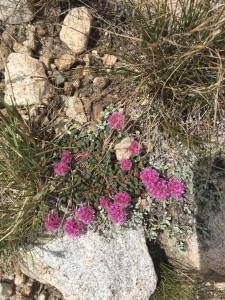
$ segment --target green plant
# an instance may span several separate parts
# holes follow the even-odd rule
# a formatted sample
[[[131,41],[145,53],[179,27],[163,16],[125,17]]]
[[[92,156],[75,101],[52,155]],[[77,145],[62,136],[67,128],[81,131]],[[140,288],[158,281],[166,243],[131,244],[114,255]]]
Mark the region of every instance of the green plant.
[[[150,300],[188,300],[193,299],[192,296],[192,291],[193,283],[189,277],[183,273],[179,271],[177,271],[173,269],[168,265],[164,263],[160,263],[160,277],[159,284],[155,292],[149,299]]]
[[[146,165],[147,159],[145,155],[133,156],[129,159],[132,161],[132,167],[130,171],[125,171],[121,169],[114,147],[123,139],[124,133],[112,132],[108,126],[107,129],[99,131],[95,133],[86,131],[80,131],[76,129],[72,129],[69,134],[64,135],[57,143],[57,151],[55,151],[52,161],[51,169],[53,170],[53,165],[59,161],[60,154],[62,150],[69,149],[73,154],[74,158],[71,164],[71,171],[64,176],[60,176],[52,174],[49,178],[48,186],[51,187],[47,195],[52,195],[50,199],[54,199],[53,204],[50,208],[58,207],[64,211],[66,207],[71,212],[81,204],[89,204],[99,211],[99,198],[103,196],[113,198],[115,193],[122,191],[127,191],[134,201],[136,197],[143,193],[144,187],[139,179],[140,170]]]
[[[123,49],[117,55],[128,64],[122,68],[118,68],[117,73],[122,72],[134,80],[139,87],[137,100],[129,103],[129,107],[142,108],[141,122],[143,123],[143,136],[151,137],[154,142],[160,140],[162,135],[167,138],[168,142],[181,142],[189,147],[200,146],[211,141],[211,135],[215,136],[220,125],[218,119],[224,106],[223,94],[224,90],[224,52],[225,22],[224,15],[225,5],[215,6],[214,1],[184,0],[172,1],[168,0],[160,1],[139,1],[127,0],[127,21],[131,26],[132,37],[125,37]],[[123,38],[126,33],[122,32]]]
[[[45,191],[44,184],[41,179],[46,163],[45,158],[45,154],[39,142],[36,140],[16,108],[13,106],[9,106],[2,100],[0,100],[1,104],[5,107],[5,113],[0,109],[0,172],[1,176],[0,183],[0,195],[1,199],[0,208],[0,255],[8,255],[32,240],[40,233],[42,220],[44,215],[45,204],[43,200],[43,195]]]

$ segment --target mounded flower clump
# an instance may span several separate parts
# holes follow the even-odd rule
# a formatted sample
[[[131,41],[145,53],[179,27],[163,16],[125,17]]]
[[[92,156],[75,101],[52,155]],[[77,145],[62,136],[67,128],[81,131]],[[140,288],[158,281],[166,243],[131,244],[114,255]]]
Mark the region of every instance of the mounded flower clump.
[[[63,199],[74,195],[70,201],[70,207],[66,218],[61,218],[58,210],[59,202],[57,204],[46,217],[45,224],[45,228],[49,231],[54,231],[63,226],[64,233],[72,238],[78,237],[86,231],[86,226],[92,222],[97,216],[99,210],[104,210],[110,221],[114,224],[122,224],[127,221],[134,205],[134,198],[140,195],[147,190],[150,195],[159,201],[164,201],[167,197],[178,199],[184,194],[184,183],[178,178],[171,178],[168,180],[161,178],[159,172],[149,167],[144,167],[143,160],[141,156],[142,148],[141,144],[134,140],[130,144],[126,149],[130,154],[130,159],[125,158],[117,161],[113,150],[107,146],[115,131],[122,131],[126,124],[126,117],[119,112],[114,112],[108,119],[109,130],[106,135],[99,138],[91,136],[94,139],[86,149],[81,150],[84,144],[84,139],[89,137],[83,135],[80,144],[76,140],[76,144],[79,151],[75,153],[67,150],[61,153],[60,160],[54,163],[54,171],[57,181],[55,186],[66,185],[64,197],[60,188],[57,196],[61,197],[61,201],[63,204]],[[71,179],[71,188],[68,183]]]

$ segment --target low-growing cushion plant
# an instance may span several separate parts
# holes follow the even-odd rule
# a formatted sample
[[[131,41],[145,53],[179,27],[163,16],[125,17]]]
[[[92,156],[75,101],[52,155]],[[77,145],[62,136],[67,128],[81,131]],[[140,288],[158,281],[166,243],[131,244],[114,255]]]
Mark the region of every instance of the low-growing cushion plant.
[[[162,202],[168,198],[179,199],[184,192],[184,184],[179,178],[171,178],[167,180],[161,177],[159,172],[148,166],[148,157],[144,151],[141,144],[133,138],[127,138],[128,132],[124,129],[129,122],[126,123],[126,117],[117,110],[108,119],[108,125],[103,130],[99,130],[95,133],[73,129],[60,140],[57,145],[59,151],[55,151],[51,168],[49,170],[49,180],[47,185],[50,189],[47,194],[51,196],[46,201],[49,205],[49,212],[46,217],[45,226],[47,230],[54,231],[63,226],[65,233],[72,237],[77,237],[85,231],[85,227],[95,219],[99,222],[102,222],[101,214],[105,214],[105,218],[115,224],[122,224],[131,219],[137,209],[137,199],[147,191],[155,201]],[[122,151],[124,156],[120,157],[115,151]],[[129,142],[123,145],[124,139]]]
[[[131,219],[131,227],[135,226],[136,219],[140,218],[140,223],[145,222],[139,217],[144,213],[137,200],[147,192],[156,204],[162,206],[167,205],[173,199],[178,200],[184,193],[184,183],[178,178],[163,178],[162,174],[152,166],[148,166],[148,156],[140,142],[132,136],[132,122],[124,115],[118,111],[113,111],[104,119],[96,132],[90,132],[83,130],[72,129],[53,142],[46,142],[38,140],[31,132],[16,108],[10,107],[2,101],[6,109],[6,114],[0,113],[1,137],[0,141],[1,151],[1,215],[0,226],[1,254],[8,254],[26,245],[42,234],[44,229],[50,231],[63,230],[70,238],[78,237],[85,232],[89,224],[95,222],[97,230],[102,227],[102,223],[122,225],[127,225]],[[167,224],[163,218],[162,225],[159,220],[158,231],[163,230]],[[130,142],[121,149],[119,145],[128,138]],[[125,156],[118,158],[116,151],[122,151]],[[153,227],[149,223],[148,228]]]

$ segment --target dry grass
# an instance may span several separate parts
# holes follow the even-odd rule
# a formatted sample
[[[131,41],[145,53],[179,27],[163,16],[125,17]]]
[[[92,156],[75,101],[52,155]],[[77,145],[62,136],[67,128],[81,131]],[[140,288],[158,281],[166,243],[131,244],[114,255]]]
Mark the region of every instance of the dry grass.
[[[124,37],[124,46],[119,55],[127,64],[126,68],[123,68],[123,72],[138,84],[138,96],[135,103],[128,103],[130,107],[138,108],[143,107],[142,121],[145,129],[143,134],[155,141],[163,136],[170,142],[181,142],[189,147],[201,146],[212,141],[212,136],[215,138],[221,128],[218,125],[225,106],[224,95],[224,69],[225,5],[215,7],[213,1],[185,0],[172,1],[167,0],[159,1],[139,1],[127,0],[128,20],[132,30],[132,36]],[[126,46],[128,40],[133,43],[133,51]]]

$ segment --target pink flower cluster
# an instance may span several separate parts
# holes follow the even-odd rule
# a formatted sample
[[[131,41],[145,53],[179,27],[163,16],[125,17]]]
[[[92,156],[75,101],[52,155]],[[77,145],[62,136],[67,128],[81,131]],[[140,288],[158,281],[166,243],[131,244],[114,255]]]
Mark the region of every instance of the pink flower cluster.
[[[72,238],[78,237],[83,233],[85,228],[83,223],[72,218],[68,218],[65,223],[63,229],[64,227],[64,230],[67,235]]]
[[[124,223],[127,219],[127,212],[121,207],[115,204],[113,204],[109,207],[108,212],[109,216],[111,220],[114,224],[120,224]]]
[[[128,159],[123,159],[119,161],[120,167],[122,170],[127,171],[131,170],[132,166],[132,161]]]
[[[112,202],[109,198],[101,196],[99,200],[101,207],[108,210],[108,215],[111,220],[114,224],[120,224],[124,223],[127,219],[127,213],[125,209],[130,203],[131,202],[131,198],[129,194],[128,193],[124,191],[119,191],[114,197],[114,202]]]
[[[142,149],[141,143],[140,145],[137,141],[133,140],[135,141],[132,141],[129,147],[128,146],[128,150],[132,153],[131,154],[136,156],[140,154]]]
[[[71,152],[69,151],[64,151],[61,155],[61,160],[58,162],[54,164],[54,172],[59,175],[62,176],[64,176],[67,172],[71,170],[71,168],[69,164],[71,163],[73,157]]]
[[[177,178],[172,178],[167,181],[166,180],[159,177],[160,175],[158,172],[150,168],[146,168],[141,171],[140,176],[142,183],[146,186],[149,193],[158,200],[161,201],[165,200],[168,197],[172,197],[176,199],[180,198],[184,192],[184,185],[183,181]]]
[[[91,222],[95,217],[95,213],[94,209],[90,206],[89,205],[87,206],[82,206],[77,210],[76,214],[77,218],[85,224],[87,224],[91,223]]]
[[[45,221],[45,228],[49,231],[53,231],[57,230],[60,225],[61,221],[61,220],[57,213],[52,213],[48,215]]]
[[[78,237],[85,231],[85,225],[90,223],[95,217],[95,212],[93,208],[91,206],[87,205],[88,206],[81,206],[76,212],[76,216],[78,220],[74,218],[69,217],[65,222],[63,227],[64,231],[68,236],[73,238]],[[58,229],[61,223],[61,219],[59,217],[55,212],[54,214],[50,214],[46,217],[45,224],[45,228],[49,231],[54,231]]]
[[[105,209],[109,209],[110,205],[112,204],[110,199],[106,197],[102,196],[99,198],[99,200],[100,206]]]
[[[111,129],[118,129],[116,130],[121,131],[125,126],[125,116],[123,115],[119,112],[115,112],[109,117],[108,122],[108,123]]]

